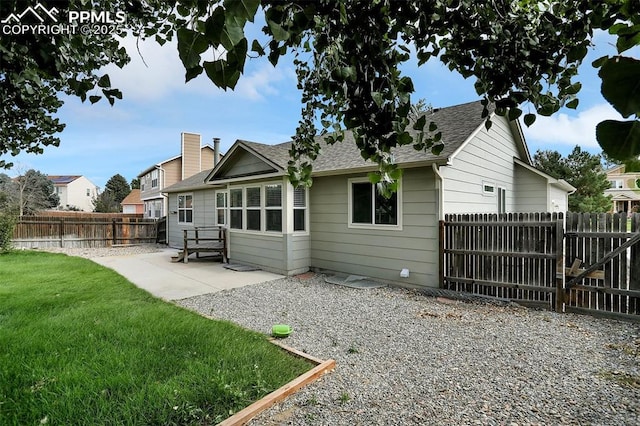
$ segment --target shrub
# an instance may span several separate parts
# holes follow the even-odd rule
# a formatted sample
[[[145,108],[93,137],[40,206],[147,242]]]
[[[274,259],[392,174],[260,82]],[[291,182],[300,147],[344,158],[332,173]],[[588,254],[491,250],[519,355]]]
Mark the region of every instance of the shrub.
[[[13,236],[13,232],[15,227],[17,218],[15,214],[8,212],[0,212],[0,252],[4,252],[9,251],[12,247],[11,241]]]

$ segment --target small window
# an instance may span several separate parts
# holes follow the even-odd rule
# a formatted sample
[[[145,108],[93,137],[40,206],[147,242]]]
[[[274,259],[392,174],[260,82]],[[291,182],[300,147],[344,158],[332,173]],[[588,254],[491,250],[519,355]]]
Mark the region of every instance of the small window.
[[[229,215],[230,227],[236,229],[243,229],[243,189],[231,189],[229,192],[230,201],[229,199]]]
[[[86,192],[86,196],[91,196],[91,189],[89,188],[87,188]]]
[[[482,188],[483,194],[488,195],[495,195],[495,184],[490,182],[483,182],[482,184]]]
[[[282,232],[282,185],[278,184],[273,184],[269,185],[265,185],[265,213],[266,229],[267,231]]]
[[[395,226],[399,225],[399,193],[401,188],[389,198],[384,197],[377,189],[377,187],[366,180],[350,181],[350,204],[351,210],[350,224],[355,225],[391,225]]]
[[[216,192],[216,220],[218,225],[226,225],[226,219],[227,199],[227,192]]]
[[[188,195],[178,195],[178,223],[193,223],[193,199],[192,195]]]
[[[293,217],[294,225],[294,231],[305,231],[306,225],[306,187],[301,186],[294,189]]]

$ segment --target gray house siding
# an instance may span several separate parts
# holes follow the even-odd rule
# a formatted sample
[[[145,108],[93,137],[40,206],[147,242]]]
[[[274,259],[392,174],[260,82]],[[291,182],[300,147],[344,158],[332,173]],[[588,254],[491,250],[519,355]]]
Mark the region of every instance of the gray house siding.
[[[402,181],[402,229],[356,229],[348,227],[348,178],[363,176],[353,175],[322,177],[316,177],[310,192],[311,238],[311,268],[318,270],[326,270],[349,274],[368,276],[410,287],[438,285],[438,273],[437,256],[438,240],[434,177],[430,168],[406,169]],[[400,278],[400,271],[404,268],[409,269],[411,275],[407,278]]]
[[[290,234],[275,235],[241,232],[230,230],[229,235],[229,254],[230,262],[252,265],[267,271],[284,275],[294,275],[309,271],[309,236]]]
[[[179,248],[183,246],[183,237],[185,229],[193,229],[194,226],[209,226],[215,224],[215,211],[214,206],[215,200],[214,196],[215,192],[212,188],[211,190],[207,190],[187,191],[178,193],[169,193],[168,198],[169,210],[167,216],[167,228],[168,246],[175,248]],[[183,223],[178,223],[177,206],[177,199],[180,194],[193,194],[193,223],[189,224]]]
[[[516,167],[516,182],[515,191],[517,208],[516,212],[539,212],[548,211],[547,204],[547,183],[546,179],[527,170],[521,167]],[[562,197],[566,198],[565,193]]]
[[[224,170],[224,176],[228,177],[252,175],[255,174],[275,171],[273,168],[257,157],[243,150],[232,163],[227,165]]]
[[[518,150],[508,122],[502,117],[495,116],[492,120],[493,124],[489,131],[483,127],[453,159],[452,164],[439,168],[444,180],[444,186],[443,207],[444,213],[498,213],[498,189],[503,187],[506,191],[506,211],[511,212],[517,210],[516,202],[514,176],[514,157],[521,158],[522,154]],[[495,188],[493,193],[484,192],[484,185],[491,185]]]

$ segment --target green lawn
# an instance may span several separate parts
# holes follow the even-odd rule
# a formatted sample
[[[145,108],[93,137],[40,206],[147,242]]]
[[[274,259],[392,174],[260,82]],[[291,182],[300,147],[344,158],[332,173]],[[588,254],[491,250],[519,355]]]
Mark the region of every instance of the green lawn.
[[[43,424],[130,425],[215,424],[313,367],[310,364],[285,352],[268,341],[265,335],[245,330],[229,322],[208,320],[196,314],[160,300],[137,288],[120,275],[88,260],[48,253],[26,251],[0,254],[0,425],[28,425]]]

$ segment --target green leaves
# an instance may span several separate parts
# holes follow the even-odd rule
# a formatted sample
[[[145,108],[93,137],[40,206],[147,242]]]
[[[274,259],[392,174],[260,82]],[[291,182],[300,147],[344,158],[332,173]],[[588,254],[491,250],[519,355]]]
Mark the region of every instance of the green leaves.
[[[607,154],[612,158],[618,160],[625,160],[640,155],[640,121],[637,120],[627,121],[605,120],[597,125],[596,130],[596,137],[600,145]]]
[[[206,61],[204,63],[204,68],[208,77],[220,88],[234,88],[240,76],[240,72],[233,67],[228,66],[228,62],[221,60],[217,60],[212,62]]]
[[[178,45],[178,50],[179,56],[184,66],[187,70],[200,66],[201,54],[209,48],[209,41],[200,33],[187,28],[181,28],[177,31]]]
[[[623,117],[627,118],[633,115],[640,116],[640,61],[633,58],[623,57],[614,57],[604,61],[599,61],[602,65],[598,75],[602,78],[601,92],[605,98]],[[640,121],[636,119],[629,121],[606,120],[598,124],[596,128],[596,137],[600,145],[609,156],[618,160],[625,160],[640,155]]]
[[[223,3],[228,15],[235,16],[245,21],[253,22],[255,16],[259,6],[260,6],[260,0],[225,0]]]
[[[631,115],[640,115],[640,61],[632,58],[624,57],[615,57],[605,62],[598,74],[602,80],[601,93],[625,119]]]

